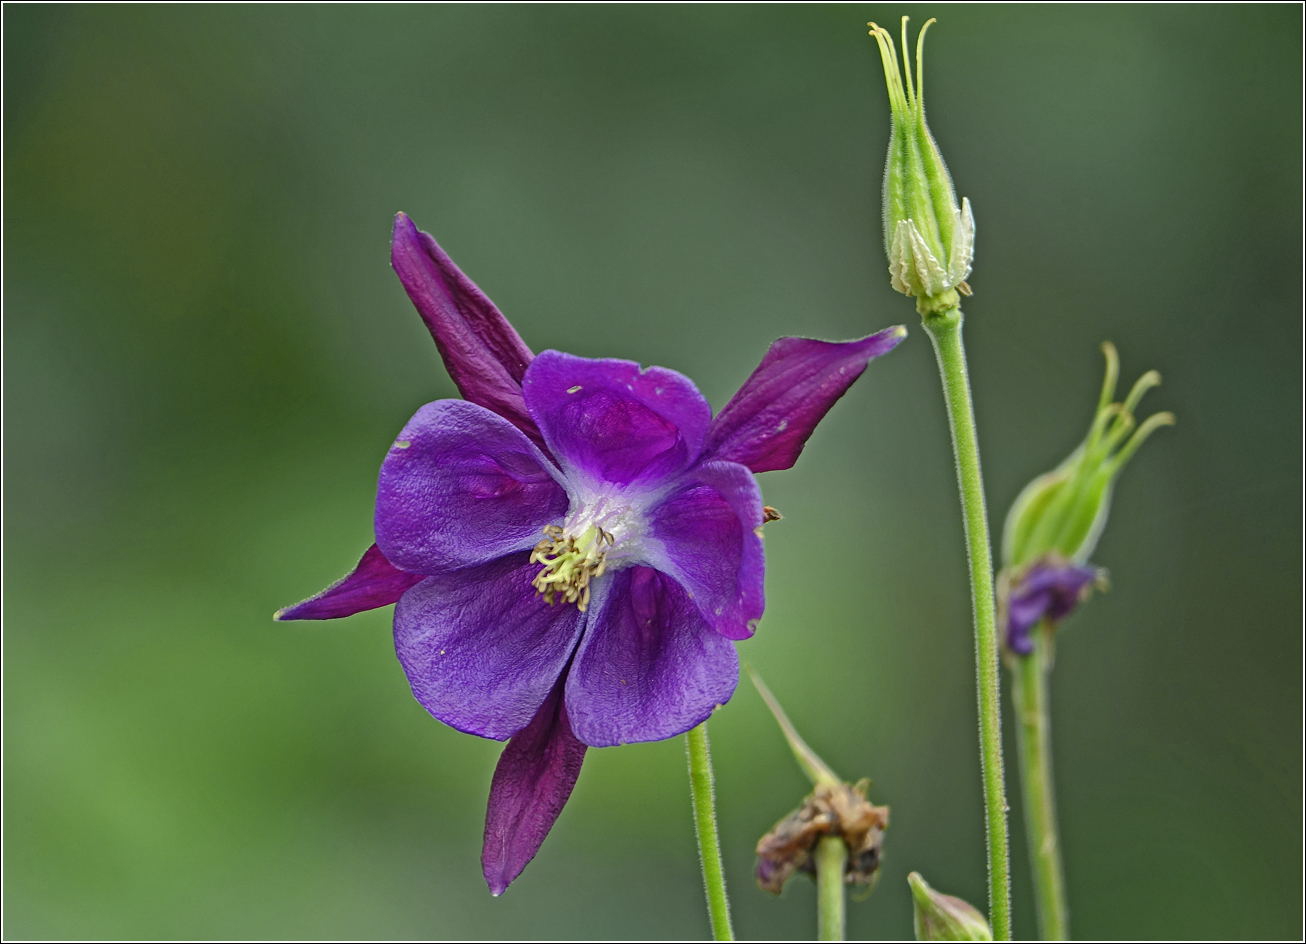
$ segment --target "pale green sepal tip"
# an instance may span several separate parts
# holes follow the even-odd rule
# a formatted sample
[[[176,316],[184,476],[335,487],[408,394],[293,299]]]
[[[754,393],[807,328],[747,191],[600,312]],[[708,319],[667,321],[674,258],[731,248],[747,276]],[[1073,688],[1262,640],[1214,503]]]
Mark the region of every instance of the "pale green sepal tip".
[[[799,765],[814,785],[838,786],[843,782],[822,759],[812,750],[798,733],[776,699],[751,665],[744,665],[754,685],[778,723]]]
[[[1123,402],[1113,402],[1118,378],[1118,354],[1109,341],[1101,345],[1106,361],[1104,382],[1095,415],[1086,438],[1057,468],[1032,480],[1017,497],[1007,515],[1003,528],[1002,553],[1004,567],[1022,567],[1050,553],[1076,563],[1085,563],[1094,550],[1108,519],[1115,480],[1126,463],[1155,429],[1176,423],[1173,413],[1157,412],[1138,425],[1133,413],[1147,391],[1161,383],[1159,372],[1149,371],[1141,376]]]
[[[991,928],[981,912],[960,898],[943,894],[933,889],[918,872],[911,872],[908,877],[914,901],[914,928],[917,941],[993,941]]]
[[[1071,473],[1066,467],[1080,455],[1078,450],[1057,469],[1039,476],[1029,483],[1019,494],[1009,510],[1004,525],[1001,552],[1004,566],[1010,566],[1017,560],[1023,560],[1027,557],[1026,548],[1034,525],[1046,511],[1048,506],[1060,487],[1070,479]]]

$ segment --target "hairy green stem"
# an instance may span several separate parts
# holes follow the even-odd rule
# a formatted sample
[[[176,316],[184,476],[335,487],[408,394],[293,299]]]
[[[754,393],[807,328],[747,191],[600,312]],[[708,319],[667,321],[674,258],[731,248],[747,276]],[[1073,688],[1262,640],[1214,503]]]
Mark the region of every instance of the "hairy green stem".
[[[1051,762],[1050,710],[1048,684],[1053,642],[1045,626],[1040,626],[1031,634],[1035,649],[1029,656],[1015,657],[1012,669],[1023,797],[1040,935],[1043,940],[1059,941],[1069,939],[1068,917],[1055,806],[1055,794]]]
[[[709,914],[714,939],[718,941],[734,941],[731,923],[717,828],[713,787],[713,776],[706,721],[687,733],[687,748],[694,819],[704,879]]]
[[[821,838],[815,851],[818,912],[818,941],[843,941],[845,936],[845,876],[848,851],[846,843],[840,836],[826,836]]]
[[[978,446],[962,334],[963,315],[958,308],[923,316],[923,322],[933,341],[943,386],[954,446],[969,564],[975,631],[981,762],[985,804],[991,926],[996,940],[1011,939],[1008,831],[1001,739],[999,676],[992,560]]]

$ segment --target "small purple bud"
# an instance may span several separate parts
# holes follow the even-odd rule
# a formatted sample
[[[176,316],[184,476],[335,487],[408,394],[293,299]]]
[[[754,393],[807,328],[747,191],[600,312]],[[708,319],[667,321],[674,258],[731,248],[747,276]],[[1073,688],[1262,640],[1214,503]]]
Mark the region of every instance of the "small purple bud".
[[[1005,569],[999,578],[998,594],[1005,644],[1010,651],[1024,657],[1033,651],[1033,641],[1029,632],[1043,619],[1055,624],[1070,614],[1076,606],[1090,595],[1094,586],[1104,586],[1104,573],[1091,565],[1075,565],[1050,555],[1013,576],[1011,571]]]

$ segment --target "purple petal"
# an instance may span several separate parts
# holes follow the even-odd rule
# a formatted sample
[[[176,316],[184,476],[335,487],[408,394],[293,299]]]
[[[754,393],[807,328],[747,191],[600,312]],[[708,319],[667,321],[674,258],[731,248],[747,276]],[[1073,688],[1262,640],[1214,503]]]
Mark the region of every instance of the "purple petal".
[[[405,427],[389,451],[380,471],[375,519],[376,540],[390,561],[410,572],[432,574],[483,563],[538,544],[543,526],[562,519],[569,503],[565,492],[554,478],[557,473],[536,446],[516,427],[483,407],[460,400],[442,400],[423,406]]]
[[[374,543],[364,554],[352,572],[323,591],[298,604],[278,610],[273,618],[280,621],[333,619],[395,603],[404,592],[423,579],[423,575],[406,572],[393,566]]]
[[[1099,577],[1098,569],[1090,565],[1076,565],[1046,561],[1032,566],[1008,588],[1005,601],[1006,619],[1006,639],[1008,647],[1018,655],[1028,655],[1034,650],[1030,630],[1044,618],[1055,623],[1065,618],[1084,599],[1092,585]]]
[[[742,463],[754,472],[790,469],[820,420],[860,375],[870,360],[891,350],[906,336],[906,329],[898,325],[857,341],[833,342],[800,338],[782,338],[773,343],[756,369],[713,422],[704,449],[705,457]]]
[[[688,467],[699,455],[711,418],[711,407],[690,380],[677,372],[657,367],[642,369],[636,362],[613,359],[588,359],[550,350],[541,353],[533,362],[523,381],[526,403],[549,448],[569,476],[578,475],[594,481],[628,484],[637,480],[654,481]]]
[[[763,513],[761,491],[748,468],[732,462],[713,462],[697,467],[686,478],[684,487],[649,513],[650,537],[650,564],[677,580],[686,589],[703,616],[715,630],[731,640],[751,637],[764,610],[764,556],[761,532]]]
[[[493,895],[500,895],[534,857],[567,802],[580,772],[587,746],[572,735],[563,697],[563,684],[560,680],[528,725],[511,738],[500,757],[492,782],[488,801],[482,860],[484,877]]]
[[[1008,647],[1014,652],[1023,656],[1032,654],[1034,644],[1029,632],[1041,620],[1048,606],[1048,594],[1025,595],[1007,602],[1007,627],[1006,638]]]
[[[638,566],[621,570],[604,579],[590,622],[566,681],[566,707],[575,735],[584,743],[596,747],[665,739],[683,733],[706,719],[714,709],[731,698],[738,679],[738,660],[733,643],[712,630],[677,581],[652,569]]]
[[[392,265],[435,341],[448,372],[464,398],[506,418],[539,445],[543,443],[522,399],[521,381],[534,356],[505,317],[471,280],[465,276],[429,234],[420,231],[403,212],[396,214],[392,245]]]
[[[395,610],[394,627],[396,651],[417,700],[437,719],[465,733],[501,740],[514,735],[529,723],[558,679],[581,634],[586,619],[574,605],[547,606],[530,584],[540,565],[528,563],[528,555],[520,554],[466,570],[428,577],[403,596]]]

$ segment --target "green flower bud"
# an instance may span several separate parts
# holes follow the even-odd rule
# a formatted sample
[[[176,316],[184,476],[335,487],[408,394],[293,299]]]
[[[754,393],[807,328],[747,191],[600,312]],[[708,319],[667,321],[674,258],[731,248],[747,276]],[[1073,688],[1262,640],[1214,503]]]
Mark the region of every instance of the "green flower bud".
[[[1094,549],[1107,520],[1113,485],[1122,468],[1153,431],[1175,423],[1175,416],[1168,412],[1153,414],[1139,426],[1133,413],[1146,391],[1162,382],[1158,372],[1151,370],[1139,378],[1122,404],[1113,402],[1118,376],[1118,354],[1108,341],[1101,346],[1106,359],[1106,372],[1097,410],[1086,439],[1057,468],[1031,481],[1014,501],[1005,522],[1002,549],[1004,568],[1023,568],[1044,557],[1084,564]]]
[[[960,898],[940,893],[929,886],[918,872],[911,872],[908,877],[914,900],[914,924],[916,939],[920,941],[993,941],[991,928],[982,913]]]
[[[881,53],[892,114],[892,128],[883,187],[884,239],[893,289],[917,298],[917,309],[923,314],[947,310],[959,306],[958,292],[969,296],[971,290],[965,281],[971,270],[974,241],[974,221],[967,198],[958,203],[951,178],[927,125],[923,100],[923,46],[926,30],[936,20],[930,19],[923,26],[917,39],[915,83],[908,60],[900,68],[892,36],[883,28],[869,22]],[[905,61],[908,53],[907,17],[902,17],[902,47]]]

